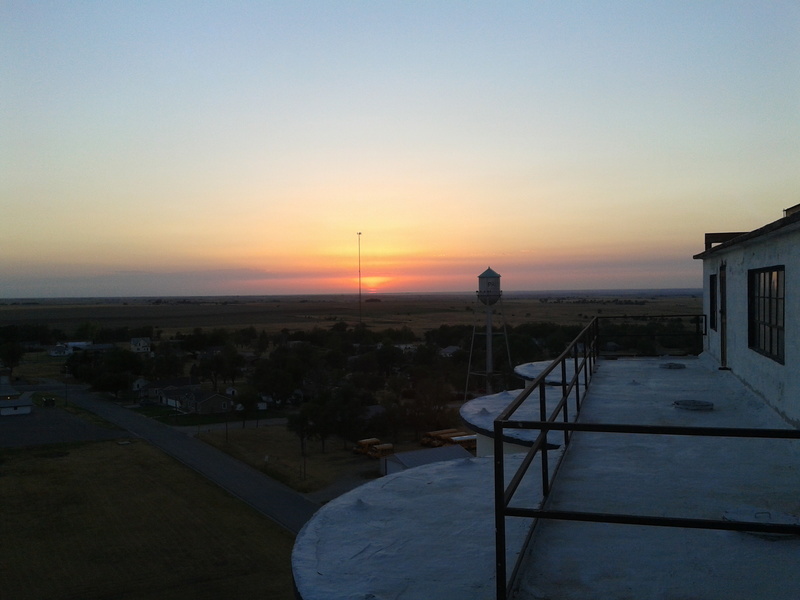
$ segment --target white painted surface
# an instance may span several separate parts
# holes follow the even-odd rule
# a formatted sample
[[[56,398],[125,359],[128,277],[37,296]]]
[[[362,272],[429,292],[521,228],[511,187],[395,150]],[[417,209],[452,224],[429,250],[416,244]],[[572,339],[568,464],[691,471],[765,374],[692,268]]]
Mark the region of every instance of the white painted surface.
[[[494,599],[493,469],[490,459],[465,459],[415,468],[367,484],[325,505],[299,533],[293,553],[293,571],[302,600],[455,598],[475,600]],[[770,541],[748,534],[584,523],[544,522],[538,527],[531,553],[523,567],[518,600],[554,598],[561,600],[596,598],[646,599],[795,600],[800,586],[800,539]],[[575,433],[551,496],[554,508],[721,519],[725,515],[764,507],[785,519],[800,516],[800,449],[796,442],[608,434]],[[719,371],[710,357],[601,361],[582,412],[582,421],[780,428],[788,425],[729,371]],[[526,521],[509,519],[509,560],[513,562],[526,530]],[[527,501],[514,503],[535,506],[540,498],[538,468],[525,479]],[[714,411],[677,410],[672,404],[680,398],[713,401]],[[685,364],[685,369],[660,368],[666,362]],[[519,461],[519,455],[507,458],[510,464]]]
[[[493,484],[493,460],[484,458],[470,458],[431,464],[396,473],[363,485],[323,506],[298,534],[292,556],[293,573],[300,596],[304,600],[492,599],[495,595]],[[519,549],[530,524],[530,520],[516,519],[508,531],[509,547]],[[540,477],[536,470],[526,477],[519,492],[530,499],[541,498]],[[509,458],[510,469],[518,465],[521,456]],[[558,452],[551,452],[552,461],[557,458]]]
[[[514,368],[514,373],[526,380],[532,381],[542,373],[548,367],[552,364],[552,361],[547,360],[527,363],[519,365]],[[561,385],[563,380],[561,365],[557,365],[554,369],[545,379],[546,383],[553,385]],[[569,360],[565,362],[566,380],[568,382],[573,378],[575,370],[574,360]]]
[[[566,600],[593,598],[636,599],[648,598],[725,600],[762,598],[795,600],[800,589],[800,538],[770,541],[745,533],[621,525],[544,521],[538,525],[516,600],[551,598]],[[800,515],[800,446],[797,441],[721,438],[575,433],[549,501],[552,509],[716,519],[745,510],[767,510],[779,515]],[[711,359],[668,359],[687,365],[683,370],[659,368],[659,360],[602,361],[580,419],[584,422],[626,423],[726,427],[787,428],[787,424],[728,371],[719,371]],[[713,401],[714,411],[688,411],[674,408],[676,398]]]
[[[479,397],[464,403],[460,408],[460,416],[469,428],[478,434],[476,456],[489,456],[494,454],[494,421],[502,412],[523,390],[517,389]],[[507,441],[504,445],[504,452],[513,453],[526,452],[539,434],[537,430],[505,429]],[[514,414],[515,420],[540,420],[540,409],[539,392],[535,391]],[[560,386],[546,386],[546,412],[549,416],[560,400],[562,391]],[[548,442],[554,446],[562,443],[563,435],[553,431],[548,437]],[[574,399],[570,399],[569,407],[570,420],[574,420],[575,410]],[[518,445],[514,440],[519,440]]]
[[[708,316],[710,311],[709,292],[709,275],[718,274],[722,263],[726,264],[727,297],[727,366],[744,382],[763,397],[765,401],[796,425],[800,423],[800,323],[800,223],[776,232],[714,253],[703,259],[704,311]],[[748,270],[777,266],[785,266],[785,362],[782,364],[749,348],[748,343]],[[721,359],[720,327],[716,331],[709,329],[705,344],[705,351],[719,363]]]

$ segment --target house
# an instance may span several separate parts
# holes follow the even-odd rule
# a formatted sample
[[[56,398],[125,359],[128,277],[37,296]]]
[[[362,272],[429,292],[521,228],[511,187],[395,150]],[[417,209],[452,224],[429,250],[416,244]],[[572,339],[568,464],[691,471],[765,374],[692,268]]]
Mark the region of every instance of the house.
[[[800,320],[797,313],[800,295],[800,204],[786,210],[784,217],[748,233],[710,233],[705,235],[705,250],[693,258],[703,261],[704,311],[708,316],[708,332],[703,349],[719,363],[720,368],[728,369],[765,399],[772,407],[796,426],[800,424],[800,371],[796,367],[800,358]]]
[[[196,390],[189,397],[185,406],[185,410],[190,413],[203,414],[218,414],[228,412],[233,408],[234,402],[230,397],[214,392],[208,392]]]
[[[73,348],[65,344],[57,344],[48,349],[48,355],[52,357],[63,357],[71,355],[73,351]]]
[[[132,391],[140,395],[146,394],[146,390],[148,385],[149,385],[149,381],[144,378],[140,377],[132,381],[131,387],[131,391]]]
[[[190,403],[194,395],[194,390],[187,387],[171,387],[160,390],[158,397],[158,403],[171,407],[181,411],[188,412]]]
[[[16,398],[8,399],[4,399],[0,400],[0,417],[5,416],[10,416],[31,414],[33,410],[32,392],[26,392]]]
[[[183,388],[197,389],[201,386],[190,377],[182,377],[150,382],[140,389],[140,393],[145,392],[147,397],[156,400],[163,395],[165,391]]]
[[[92,341],[74,341],[72,342],[67,342],[66,345],[68,347],[72,350],[80,350],[85,349],[92,345]]]
[[[454,356],[458,352],[462,349],[456,345],[451,345],[446,347],[439,350],[439,354],[441,357],[450,358]]]
[[[6,401],[7,400],[16,400],[21,394],[11,385],[10,370],[6,368],[2,368],[0,371],[0,400]]]
[[[132,338],[130,341],[130,348],[132,352],[137,353],[149,353],[151,350],[151,342],[150,338],[146,337],[140,337],[138,338]]]
[[[32,392],[26,392],[22,394],[11,385],[9,370],[5,368],[0,369],[0,416],[10,416],[14,415],[31,414],[33,407]]]

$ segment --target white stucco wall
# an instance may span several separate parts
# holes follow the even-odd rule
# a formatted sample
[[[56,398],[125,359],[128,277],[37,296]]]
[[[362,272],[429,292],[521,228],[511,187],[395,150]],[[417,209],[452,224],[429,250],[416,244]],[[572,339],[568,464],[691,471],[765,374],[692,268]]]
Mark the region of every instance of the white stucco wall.
[[[798,366],[800,359],[800,270],[800,224],[796,224],[713,253],[703,259],[704,311],[710,317],[710,304],[709,275],[719,273],[721,263],[726,265],[727,293],[727,365],[736,376],[760,395],[783,416],[794,424],[800,427],[800,370]],[[785,360],[783,364],[748,348],[748,270],[782,265],[785,269]],[[704,349],[719,362],[721,358],[721,323],[718,315],[717,331],[709,329]],[[718,310],[721,296],[718,294]]]

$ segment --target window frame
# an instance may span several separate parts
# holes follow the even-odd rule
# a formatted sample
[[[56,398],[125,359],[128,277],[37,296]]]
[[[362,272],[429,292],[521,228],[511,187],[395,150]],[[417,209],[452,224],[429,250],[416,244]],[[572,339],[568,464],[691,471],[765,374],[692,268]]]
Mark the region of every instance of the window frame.
[[[716,331],[718,330],[718,274],[714,273],[709,276],[709,326],[711,330]]]
[[[785,265],[775,265],[768,267],[748,270],[748,347],[753,350],[776,361],[781,364],[785,364]]]

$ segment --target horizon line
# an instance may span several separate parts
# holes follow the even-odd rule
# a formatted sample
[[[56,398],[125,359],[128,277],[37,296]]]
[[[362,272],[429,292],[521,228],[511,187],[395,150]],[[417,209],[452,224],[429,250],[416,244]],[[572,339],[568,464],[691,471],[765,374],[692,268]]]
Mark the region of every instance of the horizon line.
[[[0,297],[0,302],[47,300],[75,300],[98,299],[113,300],[136,299],[150,299],[171,298],[175,299],[192,298],[236,298],[309,297],[358,297],[358,292],[328,292],[306,293],[296,293],[228,294],[162,294],[103,296],[36,296]],[[702,292],[703,287],[667,287],[663,288],[597,288],[529,290],[500,290],[505,294],[522,294],[541,295],[545,294],[612,293],[620,293],[689,292],[693,293]],[[469,295],[476,294],[477,290],[451,290],[449,291],[412,291],[368,292],[364,295],[375,297],[380,295],[385,297],[411,295]]]

